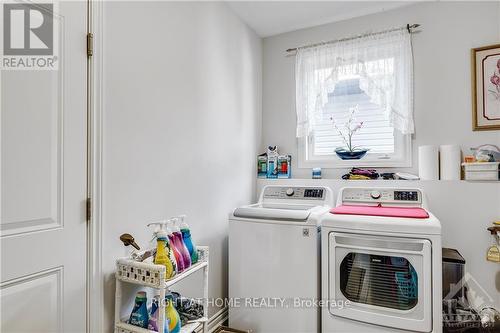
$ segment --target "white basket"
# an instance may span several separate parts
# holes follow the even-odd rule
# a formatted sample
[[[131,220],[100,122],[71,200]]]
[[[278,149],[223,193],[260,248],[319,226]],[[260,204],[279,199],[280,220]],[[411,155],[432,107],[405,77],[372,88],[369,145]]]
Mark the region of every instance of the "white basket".
[[[197,247],[198,255],[198,262],[179,274],[168,280],[165,279],[166,273],[166,268],[162,265],[157,265],[151,262],[138,262],[129,258],[121,258],[116,261],[116,278],[119,280],[154,288],[165,288],[169,286],[174,282],[181,279],[185,276],[189,275],[200,268],[204,267],[208,262],[208,258],[209,254],[208,247],[199,246]]]
[[[475,162],[471,163],[462,163],[462,166],[464,166],[466,172],[469,171],[498,171],[500,162]]]
[[[477,162],[473,163],[461,163],[464,167],[465,173],[465,180],[475,181],[492,181],[499,180],[500,176],[499,170],[499,166],[500,162]]]
[[[472,181],[495,181],[499,180],[499,175],[498,171],[469,171],[465,172],[465,180]]]

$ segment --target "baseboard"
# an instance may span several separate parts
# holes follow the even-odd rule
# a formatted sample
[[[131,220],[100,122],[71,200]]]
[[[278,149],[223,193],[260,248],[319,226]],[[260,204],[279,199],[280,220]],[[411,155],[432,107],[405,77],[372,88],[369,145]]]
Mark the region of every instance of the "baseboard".
[[[208,328],[208,332],[211,333],[216,329],[227,321],[228,317],[228,307],[224,307],[220,309],[220,310],[210,317],[207,324]],[[200,328],[195,332],[199,333],[202,332],[202,328]]]

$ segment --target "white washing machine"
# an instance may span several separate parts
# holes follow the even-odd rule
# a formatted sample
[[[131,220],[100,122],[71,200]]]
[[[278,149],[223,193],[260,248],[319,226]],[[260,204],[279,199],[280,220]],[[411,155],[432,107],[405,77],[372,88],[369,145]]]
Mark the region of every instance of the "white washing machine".
[[[379,332],[442,332],[441,227],[439,220],[429,212],[425,197],[422,191],[418,189],[376,188],[343,188],[339,193],[336,207],[321,217],[322,231],[322,298],[329,303],[322,308],[322,332]]]
[[[238,208],[231,214],[229,222],[229,323],[231,327],[255,333],[293,332],[302,333],[316,333],[320,331],[320,308],[311,303],[320,299],[320,237],[318,225],[319,217],[330,209],[334,201],[330,188],[313,186],[309,187],[295,186],[291,187],[275,186],[267,186],[261,191],[259,203]]]

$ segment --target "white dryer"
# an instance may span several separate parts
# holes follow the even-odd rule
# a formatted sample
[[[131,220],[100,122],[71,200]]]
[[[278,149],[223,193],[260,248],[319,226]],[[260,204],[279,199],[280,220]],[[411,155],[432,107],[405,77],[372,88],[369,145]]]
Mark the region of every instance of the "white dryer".
[[[295,333],[318,333],[320,329],[320,310],[317,303],[321,296],[320,289],[320,237],[318,223],[320,216],[332,208],[333,198],[329,188],[315,186],[307,187],[266,186],[261,192],[258,204],[241,207],[234,210],[229,219],[229,323],[231,327],[255,333],[273,333],[278,332]]]
[[[348,333],[361,332],[442,332],[441,227],[439,220],[429,212],[424,194],[418,189],[374,188],[342,188],[339,193],[336,207],[321,218],[322,230],[322,299],[328,303],[322,309],[322,333],[336,332]]]

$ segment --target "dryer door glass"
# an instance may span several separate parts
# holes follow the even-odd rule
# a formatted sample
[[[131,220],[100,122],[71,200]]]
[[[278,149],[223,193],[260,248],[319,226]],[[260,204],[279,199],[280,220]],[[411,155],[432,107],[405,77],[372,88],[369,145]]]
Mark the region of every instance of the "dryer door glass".
[[[404,330],[422,332],[430,332],[432,328],[432,249],[431,242],[426,239],[418,239],[330,232],[329,236],[328,257],[328,296],[330,300],[337,300],[329,305],[329,311],[332,315],[365,322],[376,325],[387,326]],[[346,301],[350,302],[348,307]]]
[[[418,275],[416,271],[409,261],[403,257],[395,256],[376,255],[360,252],[349,252],[344,258],[340,265],[340,289],[343,295],[349,300],[353,302],[401,310],[409,310],[416,306],[418,299]]]

